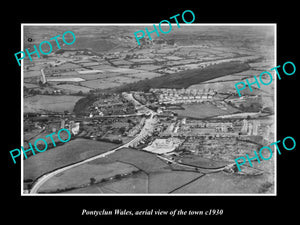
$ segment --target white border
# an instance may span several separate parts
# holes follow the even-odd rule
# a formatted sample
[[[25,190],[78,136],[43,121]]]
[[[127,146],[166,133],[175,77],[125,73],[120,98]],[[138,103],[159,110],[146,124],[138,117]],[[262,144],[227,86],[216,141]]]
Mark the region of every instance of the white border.
[[[24,194],[23,172],[24,160],[21,156],[21,196],[277,196],[277,151],[274,157],[274,193],[268,194],[239,194],[241,193],[234,194],[230,193],[230,194],[223,193],[221,194],[217,193],[213,194],[208,193],[206,194],[201,193],[197,194],[192,194],[188,193],[184,194],[156,194],[152,193],[144,194],[99,194],[58,194]],[[117,23],[97,23],[93,24],[89,23],[21,23],[21,51],[24,51],[24,26],[154,26],[150,23],[131,23],[127,24]],[[274,52],[275,56],[274,59],[275,63],[274,68],[277,64],[277,24],[275,23],[215,23],[194,23],[190,24],[180,23],[180,26],[274,26]],[[24,76],[23,74],[24,64],[22,61],[21,66],[21,143],[22,145],[24,140],[23,123],[24,118],[23,115],[23,86]],[[274,141],[278,140],[277,139],[277,87],[277,76],[275,76],[274,99],[275,108],[274,117]],[[163,26],[167,26],[169,24],[160,24]],[[171,23],[172,25],[176,25],[176,23]]]

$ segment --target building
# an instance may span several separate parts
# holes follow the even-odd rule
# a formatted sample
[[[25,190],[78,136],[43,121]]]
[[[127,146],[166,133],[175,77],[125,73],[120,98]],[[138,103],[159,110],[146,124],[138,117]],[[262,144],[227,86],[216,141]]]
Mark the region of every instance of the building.
[[[61,119],[61,123],[60,127],[61,129],[65,127],[65,120],[63,119]]]
[[[245,118],[243,121],[243,124],[241,130],[242,133],[247,133],[248,129],[248,122]]]
[[[178,138],[169,138],[167,139],[155,139],[152,143],[152,144],[144,148],[145,151],[147,151],[158,154],[162,154],[174,151],[174,150],[184,141]]]
[[[41,69],[41,80],[42,84],[45,84],[47,81],[46,77],[44,73],[44,69]]]
[[[75,135],[77,135],[79,132],[80,123],[78,121],[77,123],[73,123],[72,127],[70,127],[71,132]]]
[[[260,123],[259,125],[259,122],[256,120],[254,120],[253,123],[253,135],[258,135],[258,131]]]

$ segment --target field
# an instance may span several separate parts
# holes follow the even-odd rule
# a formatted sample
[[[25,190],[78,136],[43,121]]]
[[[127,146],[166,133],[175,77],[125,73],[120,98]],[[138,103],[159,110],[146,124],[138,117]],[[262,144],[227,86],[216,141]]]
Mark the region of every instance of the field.
[[[24,78],[34,77],[38,77],[41,76],[41,71],[39,70],[32,70],[34,71],[31,70],[29,71],[24,71]]]
[[[184,109],[185,110],[176,110],[178,109],[172,110],[172,111],[178,114],[178,116],[188,117],[197,118],[203,118],[216,116],[230,114],[236,111],[232,108],[233,109],[229,111],[223,110],[211,104],[205,103],[201,103],[203,104],[194,104],[182,105]]]
[[[145,172],[148,173],[155,171],[165,170],[171,168],[165,162],[156,157],[156,155],[143,151],[134,150],[130,149],[122,149],[121,151],[117,151],[117,152],[109,156],[110,159],[135,165],[136,167]]]
[[[107,78],[106,81],[111,82],[116,82],[120,84],[121,85],[125,83],[130,83],[135,82],[140,80],[142,79],[138,77],[140,76],[136,77],[130,77],[126,75],[122,76],[120,76],[112,78]]]
[[[113,180],[108,180],[105,182],[96,184],[86,187],[68,191],[63,193],[168,193],[203,175],[201,173],[190,171],[172,171],[170,167],[154,155],[146,152],[128,149],[122,149],[105,158],[102,158],[89,162],[87,167],[75,169],[64,174],[57,178],[52,179],[51,183],[47,184],[48,191],[51,185],[56,188],[58,184],[61,189],[66,188],[65,184],[68,183],[68,187],[79,187],[83,182],[84,179],[87,184],[91,176],[97,179],[95,180],[100,180],[106,177],[112,176],[116,174],[111,174],[110,165],[109,163],[117,162],[125,164],[129,166],[131,165],[135,168],[141,171],[128,176]],[[93,175],[94,168],[98,168],[97,173]],[[120,170],[123,174],[130,171],[125,169],[126,170]],[[91,172],[87,173],[87,171],[93,171]],[[78,176],[79,173],[82,176]]]
[[[134,171],[138,171],[138,169],[131,165],[118,162],[111,162],[113,163],[108,163],[100,165],[100,164],[96,165],[86,164],[81,165],[61,173],[53,177],[43,184],[39,190],[39,192],[46,192],[55,191],[58,189],[62,190],[71,188],[75,187],[79,187],[90,183],[90,178],[94,178],[96,183],[104,179],[108,179],[117,175],[122,174],[132,173]]]
[[[111,73],[95,73],[81,74],[78,76],[86,80],[104,79],[107,78],[114,77],[119,75],[119,73],[113,73],[109,72]]]
[[[119,86],[120,86],[120,84],[115,82],[116,81],[111,81],[109,82],[105,80],[101,79],[96,79],[98,80],[91,80],[80,83],[83,85],[81,86],[85,86],[92,89],[99,89],[97,88],[101,89],[112,88]]]
[[[162,66],[158,66],[150,64],[149,65],[147,64],[145,65],[140,65],[136,67],[137,69],[149,71],[157,69],[161,67]]]
[[[203,174],[195,172],[177,171],[171,171],[167,172],[151,173],[149,177],[149,193],[168,193],[184,185],[189,182],[202,176],[203,176]]]
[[[67,110],[72,113],[75,103],[81,98],[83,97],[79,96],[75,96],[61,95],[57,96],[43,95],[35,95],[35,96],[24,98],[24,113],[33,112],[63,112]]]
[[[96,184],[86,187],[68,191],[63,193],[69,194],[80,193],[157,193],[171,193],[178,194],[182,193],[186,194],[191,193],[221,193],[219,194],[228,193],[272,193],[274,187],[273,174],[265,174],[258,176],[248,176],[228,174],[223,172],[213,173],[204,175],[200,173],[179,171],[166,171],[162,172],[152,172],[148,175],[139,172],[128,177],[126,177],[116,181],[110,181],[103,183]]]
[[[155,77],[159,77],[162,76],[162,75],[158,73],[150,72],[145,71],[145,72],[140,73],[136,74],[131,74],[127,76],[134,77],[141,79],[146,79],[146,78],[150,79]]]
[[[50,82],[80,82],[85,81],[84,79],[77,77],[61,77],[57,78],[48,78],[47,81]]]
[[[223,172],[218,172],[220,173],[215,173],[207,174],[199,179],[175,191],[174,193],[208,193],[212,194],[217,193],[223,194],[224,193],[241,193],[245,194],[250,193],[259,193],[267,191],[265,187],[272,184],[272,180],[266,181],[268,179],[266,174],[259,176],[251,176],[233,175],[227,174]]]
[[[99,73],[103,73],[105,71],[101,70],[84,70],[80,71],[77,71],[77,73],[82,74]]]
[[[24,87],[29,88],[39,88],[39,85],[35,84],[27,83],[23,83]]]
[[[249,70],[237,73],[230,74],[233,76],[238,76],[242,78],[247,77],[259,76],[260,73],[264,71],[263,70],[259,71],[257,70],[249,69]]]
[[[24,161],[24,179],[30,179],[34,180],[38,177],[45,173],[49,172],[55,169],[83,160],[110,150],[117,147],[118,145],[110,143],[90,140],[86,139],[77,138],[68,142],[61,146],[56,147],[31,157]]]
[[[274,67],[272,62],[255,62],[257,63],[252,63],[248,64],[253,68],[254,68],[258,69],[263,71],[261,72],[268,70],[269,70]]]
[[[123,178],[119,180],[115,181],[107,181],[109,182],[95,184],[84,188],[79,188],[77,189],[64,192],[64,194],[85,193],[138,193],[148,193],[148,177],[149,176],[144,173],[140,172],[134,174],[129,177]]]
[[[72,93],[78,93],[80,91],[84,92],[82,93],[87,93],[92,89],[85,87],[76,85],[68,84],[62,84],[60,85],[56,85],[55,88],[64,90],[69,91]]]
[[[111,160],[116,161],[127,163],[134,165],[141,170],[147,173],[149,173],[155,171],[159,171],[171,168],[165,162],[156,157],[156,155],[154,154],[149,153],[145,151],[141,151],[128,148],[125,148],[112,154],[107,157],[107,158]],[[90,162],[88,163],[98,164],[103,162],[102,159],[97,159]]]

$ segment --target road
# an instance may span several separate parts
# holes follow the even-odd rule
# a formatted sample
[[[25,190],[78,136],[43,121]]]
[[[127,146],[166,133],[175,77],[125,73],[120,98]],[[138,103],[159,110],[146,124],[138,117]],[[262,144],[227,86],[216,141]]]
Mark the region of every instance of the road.
[[[142,135],[149,130],[149,128],[153,122],[153,116],[157,114],[153,111],[147,108],[150,114],[150,117],[146,119],[146,120],[143,127],[138,135],[133,139],[129,142],[123,145],[111,150],[92,157],[82,161],[53,171],[46,174],[45,174],[39,178],[37,180],[33,185],[33,186],[29,192],[31,194],[37,194],[40,187],[47,181],[54,176],[69,169],[76,167],[88,162],[92,161],[96,159],[105,157],[123,148],[130,147],[131,144],[139,140],[141,135]]]
[[[228,169],[234,166],[235,164],[236,163],[231,163],[227,165],[219,167],[220,168],[206,168],[194,166],[180,163],[174,160],[169,159],[161,156],[157,155],[157,157],[161,158],[161,159],[176,165],[178,165],[189,168],[193,169],[197,169],[197,171],[205,174],[219,172],[225,170],[223,169]]]
[[[138,136],[134,138],[134,139],[127,143],[114,149],[109,151],[92,157],[77,163],[61,168],[46,174],[41,177],[35,182],[33,187],[32,188],[29,193],[32,194],[33,194],[37,193],[40,187],[47,181],[54,176],[69,169],[79,166],[83,164],[94,160],[100,158],[107,156],[123,148],[129,147],[130,143],[135,141],[136,138],[138,138]]]

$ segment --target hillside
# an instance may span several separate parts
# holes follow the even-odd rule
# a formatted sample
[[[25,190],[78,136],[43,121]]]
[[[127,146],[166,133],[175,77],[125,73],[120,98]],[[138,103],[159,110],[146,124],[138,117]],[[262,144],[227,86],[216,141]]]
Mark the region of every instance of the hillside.
[[[156,78],[142,80],[134,83],[127,84],[114,88],[108,90],[116,92],[131,91],[147,91],[151,88],[176,88],[174,89],[187,88],[194,84],[198,84],[205,81],[235,73],[241,72],[250,69],[249,65],[245,63],[235,62],[225,62],[227,63],[222,63],[215,65],[209,66],[203,69],[197,69],[184,71],[177,73],[164,75],[160,77],[154,77]]]
[[[201,83],[202,82],[219,77],[226,76],[226,75],[241,72],[247,70],[250,68],[248,64],[244,63],[234,62],[228,62],[210,66],[204,69],[197,69],[184,71],[177,73],[164,75],[160,77],[156,77],[151,79],[147,79],[132,83],[127,84],[117,87],[98,91],[102,92],[106,92],[117,93],[133,91],[147,91],[151,88],[174,88],[178,89],[183,88],[187,88],[192,85]],[[94,94],[81,99],[75,104],[74,111],[77,115],[84,113],[88,106],[94,101],[95,101],[96,95]]]

